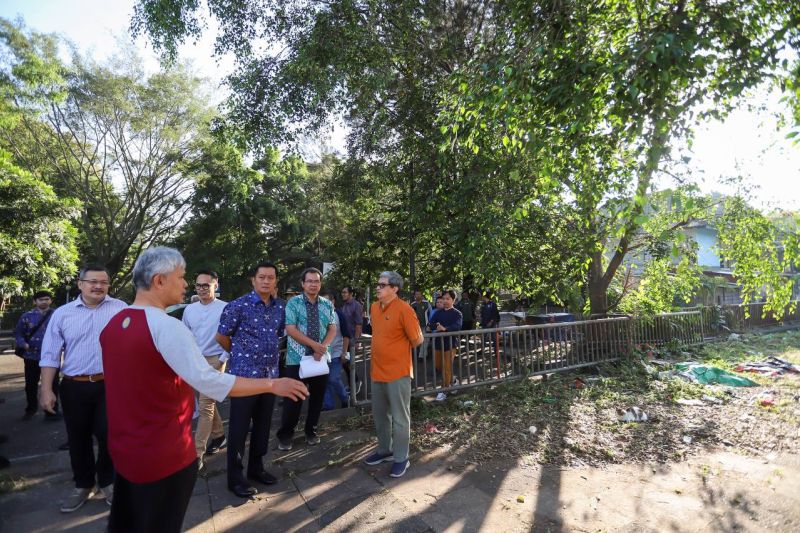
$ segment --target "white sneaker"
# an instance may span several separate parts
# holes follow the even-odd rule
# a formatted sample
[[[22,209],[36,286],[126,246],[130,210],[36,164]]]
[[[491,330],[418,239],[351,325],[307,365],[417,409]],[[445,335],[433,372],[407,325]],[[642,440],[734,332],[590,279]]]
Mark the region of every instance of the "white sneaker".
[[[95,488],[75,488],[62,502],[60,509],[61,513],[69,513],[74,511],[81,507],[85,502],[95,494]]]
[[[447,397],[445,393],[441,392],[439,393],[438,393],[434,401],[441,402],[445,401]]]
[[[112,505],[113,497],[113,483],[108,485],[100,488],[106,503],[110,506]]]

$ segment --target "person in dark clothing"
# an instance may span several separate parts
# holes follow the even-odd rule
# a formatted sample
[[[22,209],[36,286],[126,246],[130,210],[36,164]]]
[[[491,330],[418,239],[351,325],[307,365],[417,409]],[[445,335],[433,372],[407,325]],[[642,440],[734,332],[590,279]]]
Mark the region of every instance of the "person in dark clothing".
[[[43,338],[52,313],[52,294],[45,290],[36,292],[33,296],[35,307],[22,315],[16,326],[14,334],[16,344],[18,349],[16,353],[22,357],[24,361],[26,407],[23,419],[27,420],[31,419],[38,409],[38,389],[41,373],[39,363]],[[45,412],[45,420],[61,420],[57,401],[54,407],[54,413]],[[58,376],[53,381],[53,388],[57,398],[58,396]]]
[[[441,332],[455,332],[461,330],[463,321],[461,312],[454,308],[455,296],[455,290],[445,290],[441,296],[443,307],[432,314],[428,326],[428,331]],[[458,339],[451,336],[446,336],[433,339],[435,368],[443,375],[443,386],[447,388],[458,383],[452,372],[454,355],[457,348]],[[447,397],[443,391],[436,396],[436,401],[444,401]]]
[[[475,306],[471,299],[468,291],[464,291],[460,300],[455,307],[461,312],[463,320],[463,330],[470,330],[475,329]]]

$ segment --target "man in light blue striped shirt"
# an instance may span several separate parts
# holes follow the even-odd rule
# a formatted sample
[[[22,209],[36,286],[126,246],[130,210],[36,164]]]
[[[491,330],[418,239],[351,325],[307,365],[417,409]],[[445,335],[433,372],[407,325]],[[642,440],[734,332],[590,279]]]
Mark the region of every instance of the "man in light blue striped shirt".
[[[73,512],[95,493],[95,485],[99,486],[109,506],[112,498],[113,466],[107,448],[107,425],[105,405],[105,392],[101,348],[98,336],[113,316],[128,305],[108,295],[110,278],[108,270],[101,266],[90,266],[80,269],[78,285],[81,294],[77,299],[55,310],[47,327],[41,350],[40,366],[42,370],[40,404],[46,412],[53,412],[56,399],[52,385],[57,372],[61,369],[62,379],[60,390],[62,409],[68,437],[70,458],[76,488],[62,503],[61,512]],[[93,434],[98,443],[98,453],[95,459],[92,442]]]

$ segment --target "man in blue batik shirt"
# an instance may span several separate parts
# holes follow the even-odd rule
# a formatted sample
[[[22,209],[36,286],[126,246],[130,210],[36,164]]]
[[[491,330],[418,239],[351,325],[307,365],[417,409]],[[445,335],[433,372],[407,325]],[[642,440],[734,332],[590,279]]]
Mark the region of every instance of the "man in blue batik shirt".
[[[251,280],[254,291],[227,304],[221,315],[216,339],[223,348],[230,353],[226,372],[240,377],[257,378],[279,378],[279,341],[284,329],[285,305],[284,301],[273,296],[277,283],[277,268],[273,263],[261,262],[253,269]],[[228,488],[237,496],[247,498],[258,492],[247,479],[266,485],[277,483],[277,479],[264,470],[263,459],[267,452],[270,427],[275,398],[274,394],[261,394],[254,396],[230,398],[230,411],[228,433],[227,464]],[[245,441],[252,422],[246,479],[243,473],[243,461]]]
[[[41,371],[39,364],[41,348],[48,322],[52,314],[52,294],[47,291],[38,291],[33,296],[35,307],[21,316],[16,326],[14,334],[17,347],[23,350],[22,357],[24,361],[25,389],[27,403],[23,420],[29,420],[36,413],[38,406],[38,399],[37,394]],[[54,408],[55,413],[44,412],[45,420],[60,420],[57,402]],[[54,392],[58,398],[58,378],[57,375],[53,382]]]

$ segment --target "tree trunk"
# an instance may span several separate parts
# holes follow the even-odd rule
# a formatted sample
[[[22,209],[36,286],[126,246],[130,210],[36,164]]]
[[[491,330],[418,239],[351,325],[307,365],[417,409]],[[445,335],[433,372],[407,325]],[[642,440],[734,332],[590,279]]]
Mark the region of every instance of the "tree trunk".
[[[608,287],[604,274],[603,265],[603,255],[602,251],[597,251],[592,253],[588,271],[588,288],[590,307],[590,311],[592,315],[600,314],[601,315],[607,313],[608,309],[607,291]]]

